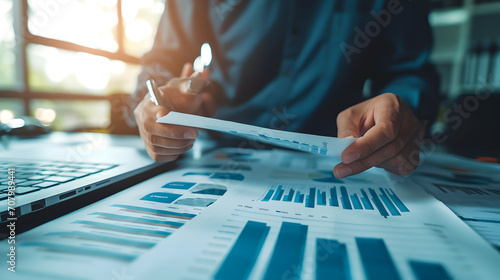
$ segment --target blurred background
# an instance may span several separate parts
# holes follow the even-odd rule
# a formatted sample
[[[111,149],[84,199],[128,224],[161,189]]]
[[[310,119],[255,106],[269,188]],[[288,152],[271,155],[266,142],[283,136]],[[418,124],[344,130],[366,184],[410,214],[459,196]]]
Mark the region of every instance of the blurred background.
[[[75,131],[100,131],[115,133],[128,133],[122,122],[112,123],[121,116],[117,105],[122,103],[125,95],[133,92],[140,68],[138,59],[151,47],[159,20],[164,8],[164,0],[0,0],[0,123],[5,123],[19,115],[30,115],[38,119],[45,125],[51,125],[54,130]],[[448,130],[446,118],[450,108],[466,96],[476,94],[481,91],[494,95],[500,91],[500,0],[431,0],[432,10],[429,19],[435,35],[435,45],[431,58],[442,77],[441,91],[443,98],[440,115],[433,127],[432,132],[437,133]],[[494,113],[493,123],[500,118],[495,106],[495,98],[487,99],[492,108],[484,114]],[[473,123],[472,127],[476,127],[475,121],[485,127],[485,119],[462,118]]]
[[[139,58],[151,48],[159,20],[164,8],[164,0],[0,0],[0,122],[5,123],[16,116],[30,115],[40,120],[42,124],[51,125],[54,130],[74,131],[99,129],[106,131],[110,126],[112,112],[111,105],[120,101],[112,98],[117,94],[128,94],[134,91],[137,77],[140,71]]]

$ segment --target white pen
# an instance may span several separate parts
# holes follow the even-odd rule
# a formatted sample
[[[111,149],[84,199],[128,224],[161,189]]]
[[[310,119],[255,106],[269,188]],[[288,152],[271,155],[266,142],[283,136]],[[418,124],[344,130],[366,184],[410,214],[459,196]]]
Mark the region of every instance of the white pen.
[[[158,105],[164,107],[165,107],[161,100],[159,91],[154,80],[152,79],[150,79],[146,81],[146,85],[148,89],[148,92],[150,96],[150,100],[156,105]]]

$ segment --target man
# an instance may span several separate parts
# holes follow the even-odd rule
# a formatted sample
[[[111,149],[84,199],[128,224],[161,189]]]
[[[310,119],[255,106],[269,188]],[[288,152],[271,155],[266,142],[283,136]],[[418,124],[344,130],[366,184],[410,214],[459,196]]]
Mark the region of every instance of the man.
[[[335,177],[341,178],[359,173],[375,166],[400,175],[410,174],[418,165],[420,141],[425,123],[433,120],[440,100],[437,91],[438,79],[433,69],[427,62],[432,40],[428,19],[429,1],[393,0],[333,0],[317,1],[295,0],[285,1],[253,0],[167,1],[165,9],[152,50],[143,57],[144,70],[139,79],[139,88],[133,96],[135,118],[149,155],[157,161],[171,161],[191,147],[198,134],[197,129],[156,123],[156,119],[167,114],[171,110],[208,116],[262,126],[276,128],[276,111],[286,119],[279,127],[286,130],[329,136],[348,137],[361,137],[343,152],[340,163],[334,169]],[[200,46],[205,42],[210,42],[214,57],[209,71],[201,73],[202,78],[211,81],[213,91],[196,95],[188,92],[185,86],[175,86],[175,76],[187,77],[192,74],[191,65],[186,63],[198,56]],[[167,108],[154,105],[145,95],[144,82],[153,77],[160,86],[163,101]],[[364,100],[362,94],[364,85],[368,78],[371,82],[370,92],[372,98]]]

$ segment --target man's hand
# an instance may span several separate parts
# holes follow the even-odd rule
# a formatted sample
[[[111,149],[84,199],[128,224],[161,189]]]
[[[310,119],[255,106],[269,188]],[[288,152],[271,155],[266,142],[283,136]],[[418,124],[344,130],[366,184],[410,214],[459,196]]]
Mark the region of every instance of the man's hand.
[[[362,172],[374,166],[385,169],[389,172],[400,175],[408,175],[414,171],[419,162],[419,156],[420,142],[423,137],[423,127],[407,105],[397,96],[391,93],[386,93],[373,98],[342,111],[337,117],[338,137],[342,138],[351,136],[360,138],[345,149],[341,156],[342,162],[336,166],[333,171],[336,178],[342,178]]]
[[[172,111],[209,116],[215,114],[215,102],[211,94],[207,93],[200,93],[196,94],[188,91],[186,83],[179,83],[179,78],[173,78],[167,85],[159,87],[160,97],[166,108],[158,106],[151,102],[147,94],[135,109],[134,113],[140,134],[145,144],[148,154],[156,161],[173,161],[182,153],[190,149],[198,135],[197,129],[188,127],[156,123],[157,119],[164,116]],[[180,78],[184,78],[193,75],[192,64],[186,63],[183,68]],[[206,70],[201,73],[194,74],[205,80],[209,81],[209,72]]]

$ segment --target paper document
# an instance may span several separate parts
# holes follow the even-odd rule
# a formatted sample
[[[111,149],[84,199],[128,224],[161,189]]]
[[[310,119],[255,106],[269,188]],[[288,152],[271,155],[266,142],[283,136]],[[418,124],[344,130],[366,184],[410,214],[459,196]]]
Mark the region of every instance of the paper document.
[[[276,130],[255,126],[228,121],[194,115],[175,112],[170,112],[169,114],[157,120],[157,122],[206,129],[226,133],[283,147],[319,154],[335,157],[340,157],[343,150],[356,140],[356,138],[337,138],[298,133]]]
[[[145,279],[161,279],[167,270],[169,279],[348,279],[498,279],[500,255],[479,236],[436,199],[426,193],[410,178],[390,175],[381,169],[371,169],[361,174],[341,179],[334,178],[331,170],[337,159],[286,151],[258,151],[225,148],[209,154],[198,160],[199,172],[185,174],[185,180],[194,181],[210,177],[215,185],[222,180],[232,187],[226,194],[190,223],[137,259],[131,266],[130,274]],[[231,172],[223,180],[209,169],[217,168]]]
[[[500,248],[500,175],[500,165],[481,162],[457,156],[444,154],[425,155],[425,164],[418,168],[413,176],[414,180],[419,183],[430,193],[445,204],[465,222],[475,230],[480,233],[492,244]]]
[[[0,279],[30,280],[35,279],[133,279],[127,277],[127,268],[135,260],[187,224],[206,209],[206,207],[222,197],[231,186],[223,183],[213,184],[209,177],[198,177],[196,181],[189,181],[189,174],[195,174],[201,170],[185,168],[184,169],[161,174],[114,195],[16,236],[16,255],[20,258],[15,273],[8,271],[6,264],[0,271]],[[12,244],[6,239],[0,242],[0,249],[6,253]],[[224,177],[227,173],[215,172],[214,177]]]
[[[7,239],[0,242],[0,250],[7,253],[10,246],[16,246],[16,273],[6,270],[7,262],[0,271],[0,279],[28,280],[35,279],[170,279],[295,279],[310,280],[333,279],[378,279],[391,280],[454,279],[497,280],[500,273],[500,254],[442,203],[421,189],[412,177],[393,176],[381,169],[372,168],[360,174],[340,179],[335,178],[331,170],[339,159],[291,151],[277,150],[254,150],[238,148],[225,148],[215,150],[195,160],[184,160],[179,169],[163,173],[95,203],[16,236],[16,244],[9,244]],[[477,232],[498,239],[498,226],[476,222],[473,226]]]

